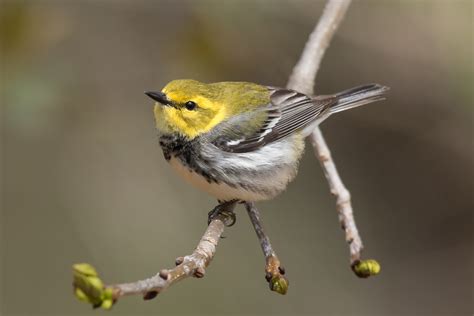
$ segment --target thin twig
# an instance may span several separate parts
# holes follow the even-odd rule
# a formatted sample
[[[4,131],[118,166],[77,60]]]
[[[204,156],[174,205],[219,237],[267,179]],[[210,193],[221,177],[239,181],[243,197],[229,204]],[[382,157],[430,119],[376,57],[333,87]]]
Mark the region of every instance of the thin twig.
[[[74,276],[74,280],[73,284],[76,297],[91,304],[96,308],[101,307],[105,309],[110,309],[115,302],[122,296],[130,295],[141,294],[145,300],[153,299],[157,295],[172,285],[179,281],[192,276],[198,278],[202,278],[205,274],[205,270],[213,258],[216,252],[216,248],[224,230],[226,224],[229,220],[234,205],[229,206],[229,212],[223,212],[214,216],[201,239],[192,254],[184,257],[177,258],[175,262],[176,267],[168,270],[162,270],[157,274],[150,278],[129,283],[110,285],[104,286],[94,267],[88,264],[77,264],[73,266]]]
[[[254,203],[247,202],[245,205],[251,221],[260,242],[260,244],[266,260],[265,272],[266,272],[265,278],[269,284],[271,290],[282,294],[286,294],[289,282],[285,276],[285,269],[281,266],[280,261],[275,252],[270,242],[269,238],[264,231],[263,226],[258,209],[255,207]]]
[[[352,0],[329,0],[319,21],[314,30],[310,36],[300,59],[295,67],[288,83],[288,87],[311,95],[313,92],[315,81],[323,56],[332,38],[340,23],[343,19]],[[345,232],[346,240],[350,245],[350,261],[351,265],[360,260],[360,253],[363,249],[363,245],[354,220],[350,197],[350,193],[344,185],[339,175],[329,149],[321,131],[318,126],[313,132],[310,137],[316,156],[320,162],[329,185],[331,193],[336,197],[336,207],[341,225]]]
[[[149,299],[153,298],[170,286],[179,281],[188,277],[193,276],[201,279],[205,275],[205,270],[210,263],[215,254],[217,245],[224,230],[227,215],[219,214],[211,221],[201,239],[192,254],[184,257],[180,257],[176,259],[176,267],[169,270],[162,270],[153,277],[144,280],[128,283],[108,286],[113,288],[114,300],[124,295],[143,294],[145,299]]]
[[[315,156],[319,159],[330,188],[330,192],[336,197],[336,206],[341,227],[345,232],[345,237],[346,241],[349,245],[351,266],[358,262],[360,259],[360,254],[363,248],[363,245],[354,219],[350,193],[344,185],[339,175],[335,165],[332,159],[331,154],[319,127],[313,131],[310,139],[314,149]]]
[[[315,79],[325,52],[332,38],[340,23],[343,19],[352,0],[329,0],[325,7],[322,15],[312,33],[311,33],[299,60],[295,66],[287,84],[287,87],[309,95],[313,94]]]
[[[318,126],[309,137],[314,148],[315,155],[320,162],[329,185],[330,191],[336,198],[336,207],[341,225],[345,232],[346,241],[349,243],[351,268],[352,267],[357,276],[364,277],[378,273],[379,269],[378,263],[373,260],[366,261],[361,263],[360,258],[363,245],[354,218],[351,202],[350,193],[344,185],[335,165],[328,147],[322,133]],[[289,80],[287,87],[310,95],[314,94],[314,90],[315,79],[325,52],[329,45],[333,36],[344,17],[352,0],[329,0],[326,5],[322,15],[313,31],[309,37],[299,61],[294,68]]]

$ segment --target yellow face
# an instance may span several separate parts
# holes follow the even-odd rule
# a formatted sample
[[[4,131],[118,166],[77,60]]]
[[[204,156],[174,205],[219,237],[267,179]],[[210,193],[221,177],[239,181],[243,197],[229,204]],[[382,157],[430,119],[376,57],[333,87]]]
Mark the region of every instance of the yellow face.
[[[162,91],[162,96],[165,100],[157,102],[155,105],[154,111],[156,126],[161,133],[178,133],[192,139],[201,134],[207,132],[226,118],[226,114],[225,107],[219,102],[219,98],[214,96],[207,88],[205,84],[192,80],[175,80],[166,85]]]

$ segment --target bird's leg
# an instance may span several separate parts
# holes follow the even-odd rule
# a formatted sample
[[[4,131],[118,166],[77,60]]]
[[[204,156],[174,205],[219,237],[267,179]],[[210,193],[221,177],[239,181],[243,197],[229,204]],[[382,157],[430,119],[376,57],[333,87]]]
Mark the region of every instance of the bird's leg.
[[[271,290],[281,294],[286,294],[288,287],[288,279],[284,276],[285,270],[280,264],[280,262],[270,242],[269,238],[264,231],[263,226],[258,209],[257,209],[253,203],[249,202],[245,202],[246,208],[256,233],[259,239],[261,247],[265,256],[266,262],[265,270],[266,274],[265,277],[269,285]]]
[[[224,222],[225,226],[229,227],[234,225],[236,221],[236,216],[234,212],[234,209],[236,205],[237,201],[238,200],[232,200],[228,201],[219,201],[219,204],[212,210],[208,213],[208,226],[212,220],[218,215],[221,214],[226,215],[227,220],[226,220],[225,224]]]

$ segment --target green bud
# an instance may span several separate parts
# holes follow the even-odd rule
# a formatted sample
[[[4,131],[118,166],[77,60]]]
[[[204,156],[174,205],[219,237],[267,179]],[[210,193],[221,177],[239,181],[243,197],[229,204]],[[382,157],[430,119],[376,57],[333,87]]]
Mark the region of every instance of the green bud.
[[[111,308],[113,305],[113,300],[109,299],[108,300],[104,300],[102,303],[101,307],[106,310],[111,309]]]
[[[105,288],[103,293],[104,299],[108,299],[112,300],[113,298],[113,289],[111,288]]]
[[[284,295],[287,293],[289,284],[288,280],[285,277],[281,276],[273,276],[270,281],[269,283],[270,287],[271,290],[283,295]]]
[[[91,290],[98,292],[103,293],[103,289],[104,287],[103,283],[99,278],[95,277],[88,277],[87,279],[88,283],[91,288]]]
[[[354,272],[358,277],[365,278],[379,274],[381,269],[380,265],[376,260],[372,259],[367,259],[369,260],[362,260],[355,263],[352,267],[352,268]]]
[[[113,296],[113,290],[110,288],[105,288],[104,284],[93,267],[88,264],[74,264],[73,269],[74,283],[73,281],[75,295],[79,300],[90,303],[95,307],[101,307],[105,309],[110,309],[114,303]]]
[[[98,274],[95,268],[91,265],[87,263],[81,263],[79,264],[74,264],[73,267],[73,271],[82,275],[89,276],[93,276],[97,277],[98,275]]]
[[[82,301],[90,303],[88,302],[90,302],[88,298],[84,292],[79,288],[75,288],[74,291],[75,295],[78,299]]]

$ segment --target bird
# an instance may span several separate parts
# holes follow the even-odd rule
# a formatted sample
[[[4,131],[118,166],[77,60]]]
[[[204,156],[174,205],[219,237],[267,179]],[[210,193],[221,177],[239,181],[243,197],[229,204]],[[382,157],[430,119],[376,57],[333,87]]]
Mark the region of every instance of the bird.
[[[146,95],[155,101],[154,116],[160,144],[165,159],[174,170],[188,182],[217,199],[219,203],[209,214],[208,223],[218,214],[230,209],[238,202],[246,203],[272,199],[284,191],[288,184],[297,176],[298,165],[304,151],[305,140],[319,124],[333,114],[384,99],[389,87],[374,83],[358,86],[335,94],[312,96],[290,89],[262,85],[250,82],[227,82],[205,83],[190,79],[171,80],[161,91],[146,91]],[[234,217],[229,226],[236,222]]]

